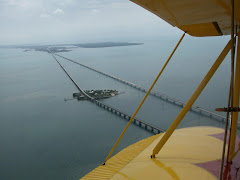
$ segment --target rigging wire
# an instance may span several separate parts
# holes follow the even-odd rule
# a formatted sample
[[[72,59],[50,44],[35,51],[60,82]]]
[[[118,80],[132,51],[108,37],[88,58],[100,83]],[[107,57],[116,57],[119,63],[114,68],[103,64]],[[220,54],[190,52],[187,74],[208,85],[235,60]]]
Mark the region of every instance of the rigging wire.
[[[235,14],[234,9],[235,11],[234,6],[234,0],[230,1],[232,2],[232,7],[231,24],[231,38],[232,42],[231,53],[231,82],[232,80],[231,87],[231,106],[229,107],[233,108],[233,101],[234,85],[234,68],[235,52],[235,40],[234,33],[235,35],[234,28],[234,20]],[[232,119],[233,112],[231,112],[230,127],[230,131],[229,136],[228,145],[227,162],[229,159],[229,151],[231,135]]]
[[[234,37],[235,34],[234,29],[234,0],[231,0],[232,9],[231,22],[231,39],[232,43],[231,52],[231,77],[229,93],[227,113],[224,137],[223,149],[222,156],[220,174],[220,178],[218,179],[222,180],[223,176],[223,171],[225,159],[226,143],[227,141],[228,123],[230,119],[230,122],[232,121],[232,111],[231,114],[231,118],[229,119],[230,109],[230,107],[233,108],[233,96],[234,78],[234,69],[235,51],[235,46],[236,40],[235,42],[236,36]],[[229,149],[230,143],[228,143],[227,163],[227,167],[229,163],[229,161],[228,163],[229,153]],[[229,140],[230,142],[231,130],[231,125],[232,123],[230,123],[230,131],[229,136]]]
[[[220,180],[222,180],[223,171],[224,163],[226,147],[227,135],[228,130],[229,114],[230,114],[229,109],[231,103],[232,89],[232,77],[231,79],[229,92],[228,105],[228,109],[226,117],[225,133],[224,136],[223,150],[222,155],[221,165],[220,174]]]

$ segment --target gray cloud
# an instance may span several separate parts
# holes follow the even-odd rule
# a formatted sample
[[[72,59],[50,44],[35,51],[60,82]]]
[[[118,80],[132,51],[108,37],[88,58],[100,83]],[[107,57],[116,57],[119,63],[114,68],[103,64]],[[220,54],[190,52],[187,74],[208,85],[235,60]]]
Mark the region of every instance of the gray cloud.
[[[50,17],[50,14],[40,14],[40,18],[46,18]]]
[[[52,12],[52,14],[57,15],[64,15],[64,11],[58,8]]]
[[[19,0],[0,0],[0,22],[1,26],[0,31],[1,35],[0,40],[0,45],[9,44],[49,43],[81,42],[96,41],[112,41],[127,40],[141,41],[144,39],[153,39],[165,34],[177,35],[182,32],[174,28],[173,28],[162,20],[139,6],[127,0],[89,0],[85,1],[73,0]]]

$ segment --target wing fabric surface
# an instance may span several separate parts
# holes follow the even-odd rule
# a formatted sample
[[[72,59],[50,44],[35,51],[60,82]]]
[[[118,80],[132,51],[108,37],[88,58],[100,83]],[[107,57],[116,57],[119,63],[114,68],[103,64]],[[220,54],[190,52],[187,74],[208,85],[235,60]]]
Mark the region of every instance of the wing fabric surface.
[[[231,0],[130,0],[139,5],[158,16],[173,26],[175,26],[193,36],[201,37],[206,36],[216,36],[227,35],[231,34]],[[240,25],[240,13],[239,9],[240,5],[240,0],[235,0],[235,24]]]

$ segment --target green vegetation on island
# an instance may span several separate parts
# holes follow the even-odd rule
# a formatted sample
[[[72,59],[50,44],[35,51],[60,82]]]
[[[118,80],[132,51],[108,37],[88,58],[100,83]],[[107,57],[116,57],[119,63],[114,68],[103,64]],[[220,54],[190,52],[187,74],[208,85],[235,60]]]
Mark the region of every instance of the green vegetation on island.
[[[86,94],[94,98],[95,99],[104,99],[112,97],[117,95],[120,94],[117,90],[88,90],[84,91]],[[85,96],[80,92],[76,93],[73,93],[73,98],[75,98],[79,100],[87,100],[87,97]]]

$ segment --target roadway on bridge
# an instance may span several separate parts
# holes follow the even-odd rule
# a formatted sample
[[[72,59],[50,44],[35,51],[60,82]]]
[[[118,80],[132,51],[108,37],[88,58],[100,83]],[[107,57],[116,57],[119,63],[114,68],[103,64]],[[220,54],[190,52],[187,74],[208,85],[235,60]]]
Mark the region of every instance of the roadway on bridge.
[[[148,89],[131,82],[127,81],[115,76],[105,72],[101,71],[89,66],[83,64],[58,54],[54,53],[56,55],[64,59],[81,66],[96,72],[113,79],[130,86],[139,90],[143,92],[147,92],[148,90]],[[218,114],[205,109],[197,106],[192,106],[190,110],[194,112],[211,118],[212,119],[222,122],[225,122],[227,118]],[[178,106],[183,107],[186,103],[178,99],[168,96],[168,95],[152,91],[150,93],[151,95],[166,101],[172,104],[174,104]]]
[[[75,80],[73,78],[67,71],[53,54],[52,52],[51,54],[56,61],[63,70],[67,75],[69,78],[81,93],[89,100],[94,103],[100,107],[104,108],[104,109],[114,113],[115,114],[129,121],[131,118],[131,116],[129,114],[125,113],[118,109],[108,105],[95,99],[87,94],[84,90],[82,90]],[[144,121],[137,118],[134,118],[133,123],[153,133],[154,134],[158,134],[163,132],[165,131],[149,123],[145,122]]]

